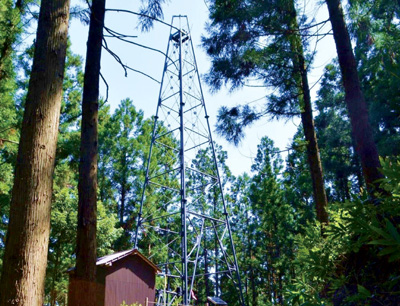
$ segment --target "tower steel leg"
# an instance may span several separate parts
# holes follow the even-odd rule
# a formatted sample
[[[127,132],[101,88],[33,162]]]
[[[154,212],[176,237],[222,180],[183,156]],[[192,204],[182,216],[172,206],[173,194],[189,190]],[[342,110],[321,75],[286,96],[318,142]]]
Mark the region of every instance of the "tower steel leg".
[[[162,304],[170,306],[180,296],[182,305],[189,305],[194,297],[195,287],[201,276],[207,276],[207,280],[214,286],[216,295],[225,298],[221,285],[227,276],[234,282],[237,292],[237,298],[225,297],[244,306],[241,281],[236,253],[233,241],[228,210],[223,191],[224,187],[218,167],[216,148],[213,141],[195,56],[189,29],[189,24],[186,16],[173,16],[160,90],[149,153],[146,165],[145,179],[134,238],[134,248],[141,247],[153,261],[159,264],[162,274],[167,280],[167,286],[163,285]],[[201,248],[207,251],[207,263],[201,260]],[[212,268],[206,272],[208,264]]]

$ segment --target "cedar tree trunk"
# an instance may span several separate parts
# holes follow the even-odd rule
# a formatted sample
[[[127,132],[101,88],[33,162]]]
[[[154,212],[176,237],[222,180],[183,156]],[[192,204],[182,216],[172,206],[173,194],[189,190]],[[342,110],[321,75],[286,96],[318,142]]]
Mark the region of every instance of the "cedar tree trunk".
[[[39,306],[43,305],[44,287],[50,227],[50,217],[53,177],[62,93],[62,87],[64,74],[69,16],[69,0],[42,0],[40,11],[32,70],[30,79],[23,120],[10,207],[10,216],[7,235],[0,290],[0,305],[10,305]]]
[[[254,273],[253,260],[253,252],[251,235],[250,228],[250,220],[248,212],[249,212],[247,208],[246,209],[246,229],[248,233],[247,238],[248,248],[248,252],[247,256],[249,257],[249,267],[250,283],[252,295],[252,306],[257,306],[257,302],[256,283],[256,278]],[[248,298],[247,301],[247,305],[250,305],[250,298]]]
[[[210,296],[211,296],[210,293],[209,279],[208,270],[208,256],[206,240],[204,240],[204,254],[203,252],[204,258],[204,266],[205,270],[204,279],[205,287],[206,301],[205,299],[204,303],[207,303],[207,297]]]
[[[105,9],[105,0],[94,0],[92,3],[86,59],[82,107],[81,145],[80,157],[78,191],[79,195],[78,214],[76,268],[72,282],[73,293],[70,297],[68,304],[72,306],[94,306],[96,303],[96,246],[97,204],[97,179],[98,137],[98,108],[100,68],[101,55]]]
[[[326,0],[329,12],[335,42],[345,90],[345,98],[351,122],[352,130],[356,145],[356,151],[360,157],[363,174],[367,187],[368,192],[373,196],[374,191],[381,191],[379,185],[376,181],[384,177],[379,170],[381,166],[377,149],[373,138],[373,134],[371,126],[369,122],[368,108],[362,91],[358,75],[355,57],[352,49],[350,37],[347,29],[340,0]]]
[[[120,214],[120,224],[123,225],[124,223],[124,212],[125,208],[126,192],[126,183],[124,182],[122,182],[121,187],[121,197]],[[125,180],[125,178],[122,179]]]
[[[297,16],[294,5],[294,1],[290,1],[289,13],[291,12],[291,21],[290,28],[294,31],[288,35],[290,35],[289,39],[292,52],[293,52],[293,59],[294,77],[300,91],[299,99],[301,111],[301,119],[306,142],[307,142],[307,157],[312,181],[313,191],[313,195],[316,206],[317,220],[322,223],[328,223],[328,214],[327,209],[328,203],[324,183],[322,166],[315,129],[312,111],[312,107],[310,91],[307,75],[307,71],[306,66],[301,38],[299,34],[299,29],[297,21]]]
[[[120,214],[120,224],[123,225],[124,223],[125,206],[127,190],[128,184],[127,179],[128,181],[127,168],[127,154],[124,149],[124,151],[122,154],[122,158],[121,163],[122,167],[121,188],[121,195]]]

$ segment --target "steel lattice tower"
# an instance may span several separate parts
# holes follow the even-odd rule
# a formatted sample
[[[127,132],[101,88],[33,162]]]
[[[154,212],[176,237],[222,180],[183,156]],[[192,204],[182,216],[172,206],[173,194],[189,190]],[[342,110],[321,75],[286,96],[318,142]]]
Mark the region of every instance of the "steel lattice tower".
[[[228,277],[237,290],[239,304],[244,305],[241,282],[225,199],[223,193],[223,184],[217,164],[216,150],[212,137],[194,52],[193,44],[190,35],[187,16],[173,16],[172,21],[161,85],[147,164],[145,179],[134,239],[135,248],[148,246],[147,255],[154,258],[162,271],[160,275],[164,278],[158,296],[158,305],[171,305],[180,295],[182,305],[191,305],[193,294],[198,289],[195,284],[201,278],[206,278],[205,285],[213,288],[212,295],[220,296],[220,280]],[[165,164],[157,162],[161,156],[169,161]],[[153,200],[157,194],[157,203]]]

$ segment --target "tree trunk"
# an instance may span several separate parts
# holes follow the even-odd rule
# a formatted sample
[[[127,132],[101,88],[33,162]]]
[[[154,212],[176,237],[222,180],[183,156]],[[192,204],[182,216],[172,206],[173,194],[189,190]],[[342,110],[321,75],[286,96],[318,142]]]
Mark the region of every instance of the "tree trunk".
[[[307,157],[312,180],[313,194],[316,205],[317,220],[322,223],[328,223],[328,214],[327,209],[328,203],[324,185],[323,173],[317,140],[312,112],[311,100],[306,70],[304,64],[304,57],[300,56],[303,62],[301,74],[302,82],[301,82],[303,94],[303,106],[304,108],[301,113],[301,116],[304,134],[307,142]]]
[[[127,165],[127,153],[123,151],[122,155],[123,157],[121,163],[123,171],[122,170],[121,185],[121,196],[120,215],[120,224],[123,225],[124,223],[125,206],[127,189],[128,184]]]
[[[246,207],[246,228],[248,235],[247,234],[248,252],[248,256],[250,261],[249,266],[250,283],[251,287],[252,295],[252,306],[257,306],[257,300],[256,287],[255,280],[256,282],[253,264],[253,254],[252,241],[254,238],[251,234],[250,223],[249,210],[250,209]],[[247,293],[247,305],[249,306],[250,302],[250,299]]]
[[[204,277],[205,287],[206,300],[202,302],[207,303],[207,297],[210,296],[211,296],[210,293],[209,279],[208,272],[208,256],[207,249],[206,240],[204,240],[204,257],[205,273]]]
[[[23,305],[36,306],[43,305],[44,287],[50,226],[50,217],[53,177],[59,122],[67,42],[69,14],[69,0],[43,0],[41,5],[36,40],[34,57],[25,108],[15,172],[14,183],[10,208],[10,217],[6,242],[0,291],[0,305]]]
[[[100,66],[103,32],[105,9],[105,0],[95,0],[92,2],[88,41],[87,48],[82,107],[82,119],[81,144],[78,191],[79,195],[76,266],[73,284],[74,295],[68,303],[69,305],[92,306],[96,305],[96,251],[97,197],[97,168],[98,146],[98,109]]]
[[[294,4],[294,1],[290,1],[289,11],[292,17],[290,27],[294,31],[290,35],[289,40],[293,56],[293,65],[296,83],[297,83],[300,94],[299,95],[299,99],[301,111],[301,117],[305,139],[307,143],[307,157],[312,181],[313,191],[313,195],[316,206],[317,220],[322,223],[328,223],[328,214],[327,209],[328,203],[324,183],[322,166],[315,129],[312,111],[312,107],[310,91],[307,75],[307,71],[306,66],[301,38],[299,34],[299,29],[297,21],[297,16]]]
[[[124,178],[123,177],[123,181],[121,185],[121,196],[120,213],[120,224],[123,225],[124,223],[124,212],[125,208],[126,192],[126,183]]]
[[[266,280],[267,278],[267,284],[266,288],[267,292],[267,301],[270,302],[272,301],[272,297],[273,293],[272,292],[272,284],[271,269],[267,269],[267,275]]]
[[[257,294],[256,283],[256,279],[254,271],[254,268],[251,262],[250,267],[250,280],[251,284],[252,298],[252,306],[257,306]],[[253,253],[251,251],[250,256],[253,257]]]
[[[279,303],[280,305],[284,305],[284,301],[283,296],[284,296],[283,285],[282,279],[283,275],[284,274],[280,272],[278,275],[279,279],[278,277],[279,291]]]
[[[56,283],[59,279],[59,274],[64,272],[66,271],[60,271],[60,265],[61,255],[62,249],[61,251],[61,246],[59,243],[56,245],[55,256],[56,256],[55,261],[54,268],[52,272],[52,283],[50,291],[50,306],[56,306],[58,293],[56,289]]]
[[[381,166],[377,149],[373,137],[372,129],[370,124],[367,105],[364,96],[362,92],[357,70],[356,60],[352,49],[350,37],[345,22],[342,8],[340,0],[326,0],[329,12],[335,42],[345,90],[345,98],[351,122],[352,130],[356,145],[356,151],[360,157],[363,174],[369,194],[373,197],[374,191],[382,191],[379,187],[377,180],[384,177],[379,170]]]
[[[219,260],[218,241],[218,237],[215,237],[214,242],[215,262],[215,294],[218,298],[220,295],[220,289],[219,270],[218,260]],[[214,196],[213,201],[213,207],[214,215],[216,214],[217,210],[217,200],[216,196]],[[215,187],[214,188],[214,195],[216,194]]]

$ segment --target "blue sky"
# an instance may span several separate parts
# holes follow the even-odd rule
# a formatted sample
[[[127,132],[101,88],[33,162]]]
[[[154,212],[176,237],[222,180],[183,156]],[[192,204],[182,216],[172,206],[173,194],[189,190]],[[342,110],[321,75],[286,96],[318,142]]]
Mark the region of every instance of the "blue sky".
[[[147,117],[155,114],[160,85],[139,73],[129,72],[126,78],[122,67],[103,49],[102,60],[102,73],[109,85],[109,103],[114,110],[122,99],[131,98],[137,108],[142,109]],[[283,150],[289,145],[299,123],[298,119],[286,121],[270,121],[265,117],[246,130],[246,136],[241,145],[235,147],[213,133],[213,137],[228,153],[228,166],[235,175],[250,171],[252,160],[256,154],[258,144],[263,136],[267,136],[273,140],[276,146]],[[205,33],[204,27],[208,17],[208,8],[203,0],[172,0],[164,6],[164,20],[169,23],[174,15],[187,15],[188,17],[199,70],[200,74],[205,74],[210,66],[210,62],[200,44],[201,35]],[[156,22],[154,29],[147,33],[141,33],[137,27],[137,18],[129,14],[113,12],[106,12],[106,26],[116,31],[130,35],[137,35],[134,42],[165,52],[167,47],[169,31],[169,27]],[[161,81],[164,57],[159,53],[108,38],[109,48],[118,55],[124,63],[135,69],[142,71],[156,79]],[[215,128],[216,116],[219,107],[224,105],[233,106],[253,101],[252,105],[262,106],[264,102],[263,98],[268,94],[265,88],[247,88],[230,93],[226,88],[215,94],[211,94],[208,87],[203,81],[203,90],[212,128]],[[319,42],[317,56],[309,75],[311,86],[320,78],[324,66],[336,55],[332,37],[328,37]],[[73,52],[85,56],[88,27],[83,26],[78,20],[72,20],[70,27],[70,33]],[[316,20],[320,21],[328,18],[325,6],[316,5],[317,1],[309,0],[306,4],[305,10],[311,16],[315,16]],[[107,7],[117,9],[125,9],[137,11],[141,1],[116,0],[108,0]],[[85,6],[84,2],[75,0],[71,3]],[[101,96],[105,96],[105,85],[101,86]],[[313,87],[313,98],[318,87],[318,85]],[[329,30],[329,25],[324,29]]]

